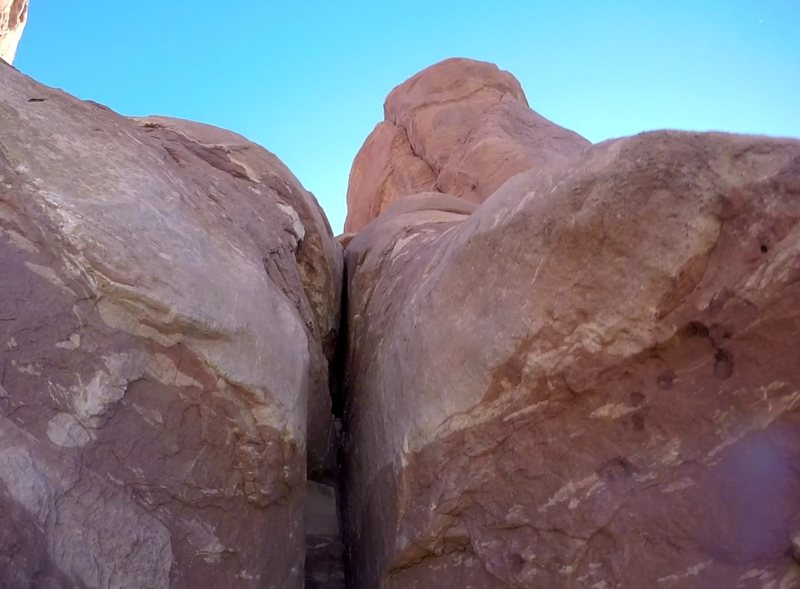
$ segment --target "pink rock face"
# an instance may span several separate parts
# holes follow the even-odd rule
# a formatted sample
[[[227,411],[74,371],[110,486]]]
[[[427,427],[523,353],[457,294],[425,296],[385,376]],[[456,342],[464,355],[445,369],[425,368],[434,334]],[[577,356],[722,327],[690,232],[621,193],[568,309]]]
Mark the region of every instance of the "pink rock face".
[[[348,284],[348,356],[346,372],[346,515],[354,588],[616,587],[742,588],[798,586],[800,567],[793,559],[800,530],[800,207],[800,141],[732,135],[659,132],[599,144],[558,165],[517,175],[472,213],[462,200],[442,195],[415,196],[400,201],[355,236],[346,249]],[[426,156],[436,161],[433,142]]]
[[[348,213],[345,225],[345,232],[356,232],[402,197],[419,192],[436,190],[436,175],[425,161],[414,154],[409,143],[406,130],[391,122],[385,121],[380,123],[370,135],[356,157],[351,171],[348,190]]]
[[[14,61],[18,44],[20,40],[27,21],[28,7],[28,0],[0,0],[0,58],[10,64]]]
[[[400,198],[419,192],[436,191],[451,194],[475,203],[483,202],[510,177],[525,170],[543,169],[579,152],[589,144],[585,139],[548,121],[530,109],[521,87],[515,77],[491,64],[464,59],[449,59],[426,69],[394,89],[389,95],[384,106],[386,120],[377,126],[357,155],[351,170],[345,231],[356,232]]]
[[[332,425],[327,377],[338,321],[341,251],[314,199],[275,156],[234,133],[195,123],[161,118],[131,120],[32,81],[10,67],[0,67],[0,432],[0,585],[7,587],[302,587],[304,562],[304,499],[307,473],[329,468]]]

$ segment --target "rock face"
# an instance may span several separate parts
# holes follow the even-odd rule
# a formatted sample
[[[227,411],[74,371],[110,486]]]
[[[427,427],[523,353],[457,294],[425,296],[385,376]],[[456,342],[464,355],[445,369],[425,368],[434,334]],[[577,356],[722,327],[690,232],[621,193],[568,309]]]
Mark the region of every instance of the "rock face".
[[[477,203],[483,202],[510,177],[525,170],[546,168],[579,152],[589,143],[575,133],[553,124],[530,109],[520,84],[513,76],[488,63],[464,59],[449,59],[422,71],[393,90],[384,104],[385,120],[377,126],[357,155],[351,170],[347,199],[349,208],[344,231],[356,232],[400,198],[419,192],[440,191]]]
[[[5,60],[8,64],[13,63],[16,53],[17,47],[22,35],[23,30],[27,21],[28,5],[28,0],[0,0],[0,59]]]
[[[343,589],[345,585],[345,572],[343,566],[344,547],[342,543],[336,492],[333,486],[315,483],[309,483],[306,496],[306,535],[307,545],[305,579],[305,589]]]
[[[346,376],[346,516],[352,586],[361,588],[614,587],[790,587],[800,583],[800,566],[791,557],[800,527],[800,377],[800,141],[729,135],[659,132],[599,144],[568,158],[542,156],[548,163],[510,179],[478,208],[453,195],[425,194],[401,200],[355,236],[346,248],[348,346]],[[413,86],[387,100],[387,112],[403,112],[403,100],[414,101]],[[432,137],[417,151],[447,170]],[[417,119],[402,119],[403,128],[430,128],[418,110]],[[450,146],[446,132],[436,140]]]
[[[412,588],[785,588],[800,586],[800,175],[800,141],[716,134],[656,132],[594,145],[532,112],[516,79],[487,63],[450,59],[418,74],[389,94],[381,122],[355,159],[348,196],[345,297],[340,297],[343,256],[316,201],[275,156],[236,134],[205,125],[165,117],[127,118],[41,85],[0,63],[0,587],[131,587]],[[344,545],[339,529],[336,452],[330,388],[343,408]],[[27,3],[0,3],[0,42],[24,23]],[[345,338],[337,333],[343,304]],[[348,551],[348,581],[341,566]]]
[[[299,587],[303,584],[305,479],[307,469],[323,478],[331,464],[331,421],[327,368],[338,325],[341,254],[317,203],[275,156],[237,135],[200,124],[160,118],[130,120],[32,81],[10,67],[0,65],[0,422],[0,584],[4,587]]]

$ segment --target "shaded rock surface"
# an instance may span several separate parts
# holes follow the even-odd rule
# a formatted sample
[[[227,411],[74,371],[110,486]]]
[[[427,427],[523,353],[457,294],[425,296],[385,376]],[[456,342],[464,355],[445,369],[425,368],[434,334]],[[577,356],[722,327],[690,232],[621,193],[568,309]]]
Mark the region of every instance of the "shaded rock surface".
[[[337,492],[336,486],[310,482],[306,494],[305,510],[306,540],[307,544],[305,578],[305,589],[343,589],[345,585],[345,572],[343,566],[344,547],[341,534]]]
[[[657,132],[604,143],[513,177],[472,213],[462,198],[430,193],[402,199],[351,239],[345,252],[348,281],[345,452],[346,525],[352,586],[361,588],[488,587],[792,587],[800,584],[800,568],[792,556],[800,524],[800,374],[797,369],[800,334],[800,141],[708,133]],[[397,94],[386,103],[395,109]]]
[[[28,9],[28,0],[0,0],[0,58],[10,64],[14,61],[18,44],[20,40],[27,21]]]
[[[275,156],[234,133],[195,123],[162,118],[130,119],[34,82],[8,66],[0,66],[0,464],[0,579],[6,587],[301,587],[304,575],[304,500],[307,471],[317,478],[331,477],[333,429],[328,388],[329,364],[338,325],[341,253],[316,202]]]
[[[545,168],[577,153],[589,144],[575,133],[553,124],[530,109],[520,84],[511,74],[500,70],[493,64],[465,59],[449,59],[425,69],[397,87],[389,94],[384,106],[385,120],[377,125],[355,158],[351,171],[347,197],[348,207],[345,232],[356,232],[399,199],[415,193],[437,191],[451,194],[475,203],[483,202],[510,177],[525,170]]]

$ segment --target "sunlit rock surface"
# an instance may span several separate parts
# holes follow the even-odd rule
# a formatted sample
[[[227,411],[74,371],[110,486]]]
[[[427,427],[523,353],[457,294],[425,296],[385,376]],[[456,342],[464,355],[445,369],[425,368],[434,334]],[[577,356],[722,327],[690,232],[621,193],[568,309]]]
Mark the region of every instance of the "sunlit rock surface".
[[[510,177],[525,170],[544,168],[578,152],[589,144],[575,133],[554,124],[531,110],[519,82],[511,75],[492,64],[466,59],[449,59],[425,69],[394,89],[387,98],[384,106],[385,120],[377,125],[355,158],[351,171],[347,197],[348,207],[345,231],[356,232],[399,199],[415,193],[430,191],[445,192],[475,203],[483,202]]]
[[[457,196],[429,193],[404,198],[365,227],[347,244],[347,403],[344,447],[347,534],[352,587],[440,588],[531,587],[793,587],[800,582],[793,552],[800,526],[800,352],[800,141],[708,133],[656,132],[604,143],[549,162],[508,180],[477,208]]]
[[[515,78],[490,64],[457,58],[430,67],[391,91],[384,118],[360,150],[351,170],[347,232],[336,241],[316,201],[276,157],[235,133],[166,117],[127,118],[39,84],[0,63],[0,587],[45,587],[500,588],[788,588],[800,585],[800,371],[800,141],[708,133],[655,132],[596,145],[534,113]],[[0,2],[0,56],[10,62],[25,20],[26,2]],[[345,535],[339,532],[337,477],[343,481]],[[342,410],[340,462],[337,466],[334,418]],[[346,290],[341,298],[342,246],[346,247]]]
[[[307,472],[322,473],[332,465],[332,433],[328,373],[338,323],[341,253],[315,200],[275,156],[235,134],[199,124],[161,118],[131,120],[37,83],[0,63],[0,475],[0,585],[7,587],[302,587],[304,572],[304,498]]]
[[[20,40],[27,21],[28,7],[28,0],[0,0],[0,58],[8,63],[13,63],[15,57],[18,44]]]

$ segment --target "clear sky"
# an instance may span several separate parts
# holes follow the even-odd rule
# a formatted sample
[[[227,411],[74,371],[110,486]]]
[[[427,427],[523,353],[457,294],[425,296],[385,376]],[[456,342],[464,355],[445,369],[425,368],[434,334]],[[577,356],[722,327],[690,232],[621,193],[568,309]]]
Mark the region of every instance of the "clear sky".
[[[800,0],[672,0],[668,3],[639,0],[417,1],[271,2],[267,0],[114,0],[31,0],[30,18],[14,65],[38,80],[130,115],[161,114],[197,120],[237,131],[277,154],[319,199],[337,233],[343,224],[348,173],[353,157],[374,125],[382,118],[382,103],[390,89],[421,69],[446,57],[461,56],[491,61],[518,76],[535,111],[595,141],[658,128],[729,131],[800,137]]]

